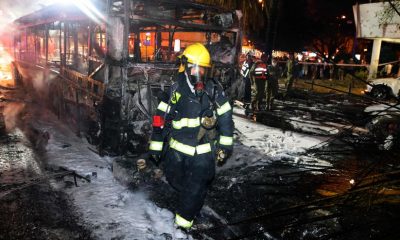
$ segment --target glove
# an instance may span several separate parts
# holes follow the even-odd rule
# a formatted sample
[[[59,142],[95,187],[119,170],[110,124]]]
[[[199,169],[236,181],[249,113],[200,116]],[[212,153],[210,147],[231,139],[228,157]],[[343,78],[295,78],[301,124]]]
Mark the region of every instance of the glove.
[[[161,161],[161,154],[152,154],[151,153],[150,158],[154,163],[157,167],[158,167]]]
[[[216,161],[218,166],[220,167],[224,165],[229,157],[232,155],[232,150],[225,149],[223,148],[218,148],[216,152]]]

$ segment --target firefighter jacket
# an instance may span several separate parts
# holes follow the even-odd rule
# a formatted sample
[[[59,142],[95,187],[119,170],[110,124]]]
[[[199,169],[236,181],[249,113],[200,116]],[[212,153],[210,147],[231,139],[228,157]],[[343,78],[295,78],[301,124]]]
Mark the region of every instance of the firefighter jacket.
[[[259,79],[267,80],[267,66],[265,62],[261,61],[257,61],[257,63],[256,61],[253,67],[255,69],[252,71],[254,75],[254,78]]]
[[[169,144],[169,147],[184,154],[191,156],[212,152],[216,144],[221,148],[232,149],[233,145],[233,131],[232,108],[220,85],[216,83],[212,80],[208,80],[205,84],[205,89],[210,97],[204,94],[200,97],[195,95],[191,89],[184,73],[180,73],[177,78],[177,82],[171,86],[171,90],[169,103],[161,101],[158,106],[156,115],[165,116],[166,124],[171,119],[170,127],[165,127],[162,132],[153,130],[149,149],[151,154],[160,154],[165,144]],[[201,127],[201,115],[208,109],[212,109],[216,118],[216,128],[218,135],[215,140],[206,138],[198,139],[198,134]]]

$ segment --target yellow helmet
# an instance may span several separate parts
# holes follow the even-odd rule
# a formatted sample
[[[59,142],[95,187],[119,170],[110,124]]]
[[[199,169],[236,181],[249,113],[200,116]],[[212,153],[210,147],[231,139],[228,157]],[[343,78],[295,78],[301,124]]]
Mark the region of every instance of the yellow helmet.
[[[180,57],[181,59],[184,55],[186,58],[188,63],[204,67],[211,67],[211,59],[209,51],[208,51],[204,45],[199,43],[195,43],[186,47],[186,48]],[[184,64],[180,66],[179,71],[180,72],[184,72]]]

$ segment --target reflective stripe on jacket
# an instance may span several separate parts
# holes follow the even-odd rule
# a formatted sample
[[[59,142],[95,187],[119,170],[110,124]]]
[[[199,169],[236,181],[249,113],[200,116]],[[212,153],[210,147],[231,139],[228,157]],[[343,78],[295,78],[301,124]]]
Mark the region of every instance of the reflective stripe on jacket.
[[[262,79],[266,80],[267,78],[266,74],[267,72],[267,65],[263,62],[258,62],[254,63],[256,64],[254,71],[254,77],[257,79]]]
[[[250,70],[251,68],[251,64],[247,61],[245,61],[242,66],[240,72],[243,77],[248,77],[249,75]]]
[[[190,156],[207,153],[211,151],[212,144],[214,144],[213,139],[197,139],[201,126],[200,121],[202,112],[214,106],[207,95],[208,94],[204,94],[200,97],[195,95],[190,89],[186,80],[186,75],[182,73],[178,75],[177,86],[170,99],[170,105],[160,102],[156,115],[162,115],[166,114],[166,119],[172,118],[172,125],[169,136],[169,143],[171,148]],[[210,96],[214,96],[216,104],[215,115],[218,127],[217,128],[219,137],[215,140],[221,147],[228,148],[233,148],[233,131],[232,108],[221,87],[212,80],[208,80],[205,84],[205,89]],[[154,152],[162,150],[162,141],[163,137],[161,133],[153,132],[150,143],[150,150]]]

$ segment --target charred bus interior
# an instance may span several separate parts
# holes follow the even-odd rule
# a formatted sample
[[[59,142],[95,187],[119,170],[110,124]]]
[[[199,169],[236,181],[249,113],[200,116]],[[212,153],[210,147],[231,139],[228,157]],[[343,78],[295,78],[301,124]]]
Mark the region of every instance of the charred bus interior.
[[[151,129],[150,117],[158,105],[157,94],[161,91],[168,91],[169,86],[173,83],[177,68],[176,59],[188,45],[197,42],[205,44],[211,53],[213,65],[209,75],[217,78],[224,86],[229,86],[237,74],[238,55],[241,51],[240,12],[229,12],[218,8],[189,1],[164,0],[160,1],[111,0],[105,1],[98,0],[82,3],[59,4],[46,7],[39,11],[20,18],[14,22],[17,30],[14,34],[14,78],[16,83],[26,88],[40,100],[44,101],[59,117],[74,127],[78,134],[85,134],[89,142],[97,146],[100,154],[125,154],[139,155],[147,151],[147,144]]]

